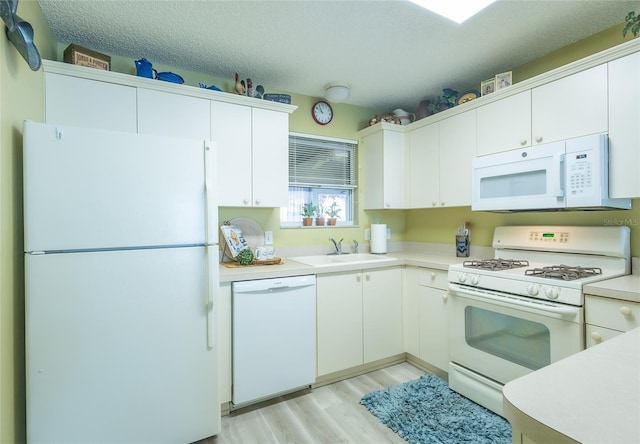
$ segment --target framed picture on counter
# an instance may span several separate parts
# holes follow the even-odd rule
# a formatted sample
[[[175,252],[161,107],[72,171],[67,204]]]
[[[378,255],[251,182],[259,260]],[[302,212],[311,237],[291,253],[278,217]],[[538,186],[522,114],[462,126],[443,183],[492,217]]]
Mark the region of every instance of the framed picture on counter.
[[[223,236],[226,242],[226,245],[230,253],[232,258],[235,258],[242,249],[249,248],[248,243],[244,236],[239,226],[233,225],[224,225],[220,227]]]

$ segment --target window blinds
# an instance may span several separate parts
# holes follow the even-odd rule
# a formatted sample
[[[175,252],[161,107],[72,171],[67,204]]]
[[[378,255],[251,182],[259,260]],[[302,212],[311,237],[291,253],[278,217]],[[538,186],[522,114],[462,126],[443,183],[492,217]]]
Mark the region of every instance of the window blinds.
[[[352,189],[356,187],[355,174],[355,161],[356,143],[351,141],[336,139],[322,139],[291,133],[289,137],[289,186],[306,187],[319,187]]]

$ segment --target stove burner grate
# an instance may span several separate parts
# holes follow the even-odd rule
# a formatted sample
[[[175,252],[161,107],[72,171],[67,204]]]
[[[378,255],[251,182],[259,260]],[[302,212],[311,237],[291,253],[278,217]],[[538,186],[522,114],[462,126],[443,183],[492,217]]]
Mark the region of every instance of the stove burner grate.
[[[463,266],[468,268],[472,268],[497,271],[517,268],[529,266],[529,262],[525,260],[517,260],[497,258],[496,259],[474,260],[464,261]]]
[[[546,278],[568,280],[574,280],[602,274],[602,269],[595,267],[586,267],[559,265],[555,265],[553,266],[547,266],[540,268],[525,270],[525,275]]]

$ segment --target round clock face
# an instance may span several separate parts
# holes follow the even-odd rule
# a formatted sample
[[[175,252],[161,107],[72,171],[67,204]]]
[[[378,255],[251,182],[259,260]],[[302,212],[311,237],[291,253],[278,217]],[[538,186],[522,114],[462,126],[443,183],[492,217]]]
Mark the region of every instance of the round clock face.
[[[328,103],[323,101],[319,101],[313,105],[312,110],[312,115],[315,122],[321,125],[325,125],[331,122],[333,115],[333,111],[331,107]]]

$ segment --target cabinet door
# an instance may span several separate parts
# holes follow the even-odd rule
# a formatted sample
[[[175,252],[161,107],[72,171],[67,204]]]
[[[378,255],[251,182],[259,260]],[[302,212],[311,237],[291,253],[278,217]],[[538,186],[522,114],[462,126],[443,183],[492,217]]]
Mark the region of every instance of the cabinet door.
[[[532,128],[533,144],[547,143],[586,135],[606,132],[608,128],[607,71],[607,63],[549,83],[532,90]]]
[[[404,266],[403,271],[403,289],[402,293],[403,297],[402,301],[403,323],[403,340],[404,350],[415,357],[419,357],[419,325],[420,321],[419,314],[419,301],[418,296],[419,288],[418,279],[419,267]]]
[[[138,106],[138,132],[143,133],[195,139],[210,139],[210,109],[209,100],[159,91],[138,88],[137,92]]]
[[[131,132],[137,132],[136,113],[136,88],[127,86],[51,73],[45,73],[45,123],[61,124],[82,127]]]
[[[610,198],[635,198],[640,197],[640,174],[638,174],[638,166],[640,161],[640,52],[609,62],[609,182]]]
[[[448,298],[446,290],[430,287],[421,286],[418,293],[420,318],[420,347],[419,358],[435,366],[444,371],[448,371],[449,356],[448,347],[448,326],[447,303]]]
[[[252,206],[252,172],[251,149],[251,107],[215,101],[211,101],[211,140],[215,142],[217,146],[218,167],[217,171],[219,188],[218,199],[220,206]]]
[[[528,90],[505,98],[477,108],[477,155],[480,156],[530,146],[531,142],[531,92]]]
[[[287,207],[288,201],[288,114],[282,112],[253,108],[252,113],[252,150],[253,206],[266,207]]]
[[[623,331],[607,328],[600,326],[586,323],[585,328],[585,344],[586,348],[588,348],[600,344],[605,341],[613,338],[624,333]]]
[[[406,166],[407,176],[407,185],[406,202],[408,208],[427,208],[439,205],[439,183],[440,179],[439,162],[439,124],[435,123],[417,129],[408,134],[408,149]]]
[[[366,363],[389,357],[403,352],[402,341],[402,276],[400,267],[380,270],[364,271],[363,294],[363,338],[364,362]]]
[[[474,109],[440,121],[440,157],[439,161],[440,173],[440,206],[466,206],[471,205],[471,191],[472,161],[475,157],[476,149],[476,110]]]
[[[381,130],[363,138],[362,162],[363,170],[362,184],[363,188],[363,203],[364,209],[398,209],[404,207],[404,185],[405,181],[404,146],[404,133],[391,130]]]
[[[363,364],[363,337],[362,298],[362,272],[356,273],[342,273],[322,275],[317,276],[316,288],[317,294],[317,330],[318,364],[317,375],[321,376]]]

